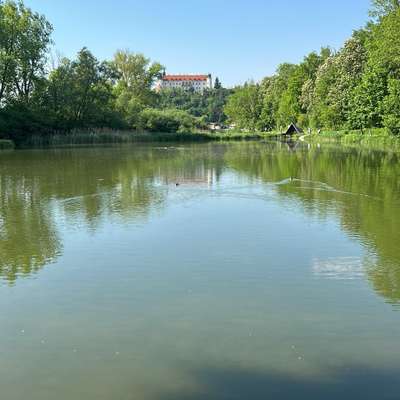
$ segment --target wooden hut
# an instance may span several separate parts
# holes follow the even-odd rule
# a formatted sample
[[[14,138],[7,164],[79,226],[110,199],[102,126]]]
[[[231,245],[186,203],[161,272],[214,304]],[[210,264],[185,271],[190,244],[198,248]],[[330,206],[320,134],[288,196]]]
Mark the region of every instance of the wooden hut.
[[[286,132],[283,134],[286,136],[290,136],[296,134],[303,134],[303,133],[302,129],[295,124],[293,123],[291,123],[288,128]]]

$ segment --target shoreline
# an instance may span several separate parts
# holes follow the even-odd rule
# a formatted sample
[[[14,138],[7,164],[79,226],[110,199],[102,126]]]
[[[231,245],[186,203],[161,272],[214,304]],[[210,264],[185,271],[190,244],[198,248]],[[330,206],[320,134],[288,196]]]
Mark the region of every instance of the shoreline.
[[[0,150],[26,149],[33,148],[46,148],[107,145],[116,144],[163,142],[189,142],[236,141],[275,139],[279,140],[280,136],[277,132],[235,131],[202,131],[187,133],[116,131],[104,129],[89,131],[78,131],[67,134],[60,134],[31,136],[23,142],[17,143],[7,139],[0,139]],[[292,140],[310,144],[327,143],[345,146],[397,151],[400,151],[400,137],[390,135],[383,129],[370,129],[363,131],[322,131],[318,133],[294,135]]]
[[[244,132],[236,131],[222,131],[214,132],[208,131],[186,132],[147,132],[125,131],[102,129],[97,129],[90,131],[77,131],[65,134],[33,135],[23,141],[17,142],[8,139],[0,140],[0,149],[18,149],[41,148],[66,147],[98,145],[123,144],[136,143],[165,142],[195,142],[241,140],[258,140],[276,137],[276,133],[264,132],[266,133],[248,131]]]
[[[378,129],[368,129],[364,131],[323,131],[319,134],[314,133],[306,135],[304,135],[304,141],[311,144],[320,143],[329,143],[347,147],[366,148],[378,150],[388,150],[398,152],[400,152],[400,136],[396,136],[390,135],[383,127]]]

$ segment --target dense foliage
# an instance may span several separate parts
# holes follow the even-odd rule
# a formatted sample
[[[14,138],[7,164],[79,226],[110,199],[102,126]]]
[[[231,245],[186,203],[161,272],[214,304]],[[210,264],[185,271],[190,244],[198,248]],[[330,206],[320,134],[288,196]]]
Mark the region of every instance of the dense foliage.
[[[13,139],[16,143],[23,142],[33,135],[66,134],[74,130],[97,128],[107,128],[173,132],[192,131],[213,123],[222,124],[231,123],[242,129],[265,131],[281,130],[293,121],[304,127],[323,128],[331,130],[346,129],[386,128],[394,134],[400,134],[400,0],[372,0],[371,21],[362,29],[355,31],[339,51],[323,48],[306,56],[300,64],[285,63],[279,66],[275,74],[257,83],[250,82],[234,89],[224,89],[217,77],[214,87],[201,93],[190,90],[163,90],[159,93],[153,90],[155,81],[161,77],[164,67],[140,54],[118,50],[112,61],[99,61],[87,48],[83,48],[74,59],[61,58],[50,63],[50,53],[52,26],[45,17],[25,7],[22,1],[0,0],[0,139]]]
[[[198,120],[187,112],[182,110],[172,109],[161,110],[148,108],[144,110],[140,113],[140,117],[139,126],[145,130],[151,132],[190,132],[201,127]]]
[[[171,108],[175,108],[186,111],[190,114],[196,117],[201,118],[203,123],[217,123],[221,124],[225,123],[227,117],[224,111],[224,107],[228,97],[232,92],[232,90],[223,88],[218,78],[216,78],[214,88],[210,90],[205,90],[204,93],[197,92],[193,90],[171,89],[166,89],[160,92],[158,102],[158,107],[162,109]]]
[[[229,98],[225,111],[230,120],[242,128],[265,130],[281,130],[294,121],[304,127],[332,129],[362,129],[376,127],[385,127],[394,134],[400,134],[400,0],[373,0],[371,14],[374,19],[363,28],[354,32],[338,52],[325,47],[318,53],[314,52],[305,57],[300,64],[281,64],[275,75],[265,78],[260,84],[248,83],[241,87],[236,88],[235,93]]]
[[[78,129],[103,128],[130,129],[170,132],[193,131],[208,122],[222,122],[226,119],[223,109],[229,91],[222,88],[220,81],[216,79],[216,87],[203,94],[188,91],[157,93],[153,90],[154,83],[161,75],[164,68],[161,64],[151,61],[143,55],[119,50],[111,61],[99,61],[87,48],[83,48],[73,60],[62,58],[54,61],[50,67],[50,52],[52,27],[45,17],[25,7],[22,1],[0,0],[0,138],[11,139],[18,143],[25,142],[31,135],[65,134]]]

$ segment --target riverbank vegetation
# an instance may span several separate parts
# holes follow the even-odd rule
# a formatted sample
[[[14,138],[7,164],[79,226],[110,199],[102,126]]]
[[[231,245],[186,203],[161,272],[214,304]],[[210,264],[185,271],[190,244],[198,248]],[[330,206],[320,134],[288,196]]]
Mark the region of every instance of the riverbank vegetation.
[[[103,129],[75,130],[68,133],[68,134],[34,135],[29,136],[20,146],[23,147],[59,147],[69,146],[119,144],[155,142],[185,142],[189,141],[193,142],[202,141],[214,140],[214,136],[207,132],[138,132],[130,130],[112,130],[108,128]]]
[[[20,147],[57,147],[87,145],[120,144],[154,142],[187,142],[245,140],[251,140],[268,139],[276,137],[276,133],[248,131],[227,130],[219,131],[201,130],[193,132],[155,131],[151,131],[139,132],[131,130],[121,130],[105,128],[99,129],[74,130],[67,133],[55,133],[50,135],[34,134],[27,137]],[[0,142],[0,149],[13,148],[13,142],[9,140],[4,140]],[[12,145],[11,147],[1,146],[2,142]]]
[[[322,48],[320,52],[313,52],[304,57],[303,61],[298,64],[285,63],[279,66],[275,74],[266,78],[260,83],[249,82],[235,89],[235,93],[229,98],[225,110],[230,120],[240,127],[248,129],[272,131],[276,129],[282,131],[289,123],[294,122],[305,128],[323,129],[333,131],[359,130],[362,135],[366,129],[384,127],[393,135],[400,135],[400,0],[374,0],[372,4],[371,19],[364,28],[354,31],[352,37],[348,39],[338,52],[328,47]]]
[[[224,89],[217,77],[213,88],[201,93],[190,90],[173,89],[156,92],[153,86],[166,68],[158,62],[154,62],[143,55],[126,50],[117,50],[112,60],[99,60],[85,47],[72,59],[52,56],[52,27],[45,17],[25,7],[22,1],[7,0],[0,3],[0,139],[11,140],[19,146],[35,143],[97,143],[147,140],[150,132],[156,140],[170,138],[177,134],[195,133],[201,139],[241,139],[270,137],[275,132],[281,132],[289,123],[294,122],[311,131],[340,131],[335,135],[340,138],[347,132],[353,132],[348,138],[357,136],[372,128],[383,128],[391,135],[400,136],[400,0],[374,0],[370,20],[364,28],[357,30],[338,52],[328,47],[307,55],[300,64],[285,63],[279,66],[275,75],[263,79],[261,83],[249,82],[233,89]],[[206,130],[210,123],[235,126],[234,130],[211,132]]]
[[[380,150],[388,150],[398,152],[400,152],[400,137],[392,134],[385,128],[373,128],[362,131],[358,130],[343,130],[335,131],[323,130],[318,133],[315,132],[304,137],[304,140],[309,143],[329,143],[338,144],[345,146],[368,148]]]
[[[215,88],[207,90],[203,95],[190,90],[186,92],[177,90],[158,93],[153,90],[155,81],[160,78],[164,68],[160,63],[151,61],[143,55],[124,50],[117,50],[112,60],[100,61],[86,48],[81,49],[74,60],[63,57],[54,57],[51,53],[53,27],[45,17],[27,8],[22,1],[7,0],[0,3],[0,139],[13,140],[18,145],[29,143],[33,137],[41,136],[44,142],[50,140],[46,136],[55,135],[59,137],[72,134],[77,131],[89,131],[87,136],[93,139],[92,130],[102,128],[138,132],[190,133],[205,128],[207,123],[213,121],[222,122],[226,119],[223,109],[229,90],[222,88],[220,81],[215,80]]]

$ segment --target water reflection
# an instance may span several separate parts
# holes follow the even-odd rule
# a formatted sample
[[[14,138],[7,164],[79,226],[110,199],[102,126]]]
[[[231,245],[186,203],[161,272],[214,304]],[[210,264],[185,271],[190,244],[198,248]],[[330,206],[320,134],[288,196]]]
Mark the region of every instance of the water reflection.
[[[315,276],[318,277],[332,279],[358,279],[364,277],[364,264],[363,260],[359,257],[335,257],[337,258],[319,259],[314,259],[313,262],[312,269]]]
[[[366,265],[368,277],[377,293],[385,297],[389,303],[400,303],[400,248],[398,244],[400,237],[400,162],[399,155],[394,153],[350,148],[322,148],[308,145],[298,146],[295,150],[285,151],[283,144],[260,145],[255,143],[248,143],[240,147],[240,152],[232,146],[226,154],[227,163],[240,173],[259,178],[266,182],[277,182],[276,190],[283,200],[294,199],[303,207],[304,212],[324,218],[332,214],[340,218],[342,228],[351,236],[363,242],[366,248],[377,255],[373,265]]]
[[[60,253],[62,247],[55,226],[54,218],[46,202],[42,200],[40,186],[38,180],[22,177],[17,180],[10,176],[0,175],[0,276],[12,285],[19,275],[26,275],[36,272],[43,266],[55,259]]]
[[[26,151],[3,154],[0,160],[0,277],[13,284],[19,276],[31,274],[56,259],[62,253],[62,241],[57,225],[61,214],[72,224],[82,220],[87,229],[95,230],[110,218],[119,218],[119,222],[145,221],[153,213],[164,209],[176,184],[210,188],[220,181],[222,175],[234,172],[235,176],[252,185],[267,184],[272,187],[278,201],[291,207],[301,207],[303,213],[323,219],[333,215],[340,219],[342,229],[356,240],[361,241],[372,255],[373,263],[358,259],[336,260],[314,260],[313,272],[323,276],[354,277],[365,271],[374,289],[390,303],[400,303],[400,181],[400,161],[398,155],[388,152],[317,147],[298,144],[291,146],[281,143],[249,143],[243,143],[172,146],[147,146],[62,150]]]
[[[209,186],[221,175],[222,159],[218,162],[208,154],[210,150],[204,149],[200,152],[193,148],[161,147],[139,147],[128,148],[25,151],[3,154],[0,160],[0,185],[1,189],[0,210],[0,277],[12,284],[20,276],[35,272],[58,257],[62,250],[62,244],[57,231],[57,222],[63,214],[70,225],[74,225],[83,220],[86,228],[93,231],[107,218],[116,217],[124,223],[131,221],[145,220],[153,210],[161,211],[164,207],[170,184],[178,182],[184,184],[205,184]]]

